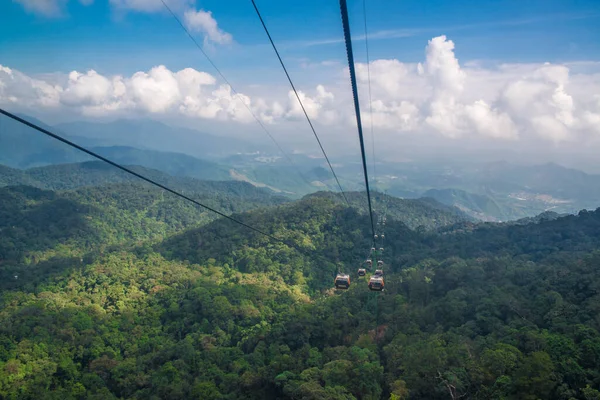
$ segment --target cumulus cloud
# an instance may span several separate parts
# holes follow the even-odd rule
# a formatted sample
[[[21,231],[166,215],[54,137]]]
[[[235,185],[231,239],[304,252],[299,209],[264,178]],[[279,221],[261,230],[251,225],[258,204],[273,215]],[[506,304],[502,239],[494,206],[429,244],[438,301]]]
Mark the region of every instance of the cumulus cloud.
[[[552,143],[584,141],[600,134],[600,73],[594,73],[600,66],[588,65],[583,70],[576,65],[534,64],[505,64],[483,67],[481,63],[461,64],[454,54],[455,44],[443,35],[430,40],[426,47],[423,62],[407,64],[395,59],[375,60],[370,64],[372,97],[372,113],[368,103],[368,76],[366,64],[356,64],[364,125],[371,124],[385,134],[437,134],[451,139],[542,140]],[[303,121],[304,114],[294,93],[284,86],[265,88],[261,86],[252,87],[253,95],[234,95],[228,85],[222,85],[210,74],[189,68],[173,72],[163,65],[128,76],[105,76],[94,71],[72,72],[60,80],[30,76],[0,65],[0,102],[29,107],[63,107],[89,115],[129,114],[177,114],[195,118],[252,123],[254,119],[248,108],[264,123],[276,125],[289,120]],[[298,92],[308,115],[315,124],[328,126],[328,130],[345,130],[355,124],[352,99],[347,80],[340,83],[299,88]]]
[[[596,88],[595,94],[600,90],[600,77],[596,75],[580,75],[575,83],[571,81],[569,68],[565,65],[537,64],[505,64],[492,69],[485,69],[474,62],[463,68],[454,54],[455,44],[442,35],[429,41],[425,51],[425,61],[416,65],[403,63],[397,60],[377,60],[370,63],[373,94],[373,124],[377,127],[401,131],[421,131],[432,130],[450,138],[468,137],[474,135],[496,139],[511,140],[517,139],[522,135],[534,135],[556,143],[573,139],[586,132],[600,132],[599,102],[586,98],[592,86]],[[369,89],[366,85],[368,77],[366,64],[358,64],[357,73],[363,95]],[[397,112],[397,106],[402,103],[408,112]],[[363,109],[368,122],[369,113],[363,100]]]
[[[334,99],[333,93],[327,92],[323,86],[319,85],[317,88],[316,95],[312,97],[301,91],[298,91],[298,95],[306,112],[310,118],[317,118],[321,109],[323,108],[324,104]],[[288,98],[290,106],[287,116],[292,117],[304,117],[304,113],[300,104],[294,92],[291,89],[288,93]]]
[[[60,104],[60,96],[62,91],[62,87],[50,84],[42,80],[32,78],[20,72],[1,65],[0,66],[0,103],[14,104],[26,107],[58,107]]]
[[[157,66],[146,72],[140,71],[129,77],[116,76],[106,77],[91,69],[85,73],[74,71],[69,74],[64,85],[52,85],[42,80],[29,77],[22,73],[0,65],[0,104],[15,104],[23,107],[66,107],[72,110],[77,110],[86,115],[100,116],[133,112],[152,114],[163,114],[176,112],[193,117],[248,122],[253,118],[247,108],[253,107],[252,100],[243,94],[234,97],[228,85],[216,86],[216,79],[210,74],[189,68],[174,72],[163,66]]]
[[[185,24],[189,30],[203,33],[205,36],[205,43],[212,42],[219,44],[227,44],[232,42],[232,35],[224,31],[219,28],[216,20],[212,17],[212,13],[209,11],[200,10],[196,11],[191,9],[184,12],[184,18]]]

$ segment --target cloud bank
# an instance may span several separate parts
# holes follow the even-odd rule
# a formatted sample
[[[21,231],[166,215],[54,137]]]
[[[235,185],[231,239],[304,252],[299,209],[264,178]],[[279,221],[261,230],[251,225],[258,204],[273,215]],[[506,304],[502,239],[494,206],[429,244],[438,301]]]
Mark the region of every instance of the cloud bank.
[[[367,64],[356,64],[364,125],[370,124],[371,116],[375,129],[388,135],[435,134],[452,139],[480,138],[505,142],[532,138],[550,143],[575,142],[600,135],[600,72],[572,73],[574,65],[536,64],[504,64],[485,69],[476,63],[461,65],[454,52],[455,44],[443,35],[428,41],[422,63],[408,64],[395,59],[372,61],[370,65],[372,94],[372,116],[369,111]],[[178,115],[193,118],[235,122],[241,124],[256,123],[248,108],[264,123],[274,125],[303,120],[303,113],[294,94],[286,87],[235,97],[228,86],[220,84],[212,74],[188,68],[176,72],[160,66],[128,76],[104,76],[93,70],[85,72],[73,71],[61,81],[52,82],[0,66],[0,104],[9,104],[25,108],[46,107],[90,116],[155,115]],[[301,89],[299,93],[309,117],[316,123],[332,131],[349,131],[355,122],[348,80],[338,83]],[[229,40],[216,24],[209,23],[210,13],[200,14],[193,12],[192,21],[217,43]],[[345,77],[347,70],[339,70],[339,77]]]

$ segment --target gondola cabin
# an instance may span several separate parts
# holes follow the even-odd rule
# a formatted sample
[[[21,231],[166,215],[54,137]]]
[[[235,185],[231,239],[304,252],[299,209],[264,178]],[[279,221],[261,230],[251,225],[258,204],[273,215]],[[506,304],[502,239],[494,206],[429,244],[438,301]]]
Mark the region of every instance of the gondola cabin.
[[[378,268],[379,267],[382,267],[384,264],[385,263],[381,260],[380,259],[377,263]]]
[[[358,276],[363,277],[361,276],[366,276],[366,270],[365,268],[362,268],[358,269]]]
[[[350,276],[346,274],[338,274],[335,279],[334,284],[336,289],[348,289],[350,285]]]
[[[383,277],[384,273],[383,274],[383,270],[379,269],[378,268],[375,272],[374,276],[381,277]]]
[[[365,262],[366,265],[370,267],[372,267],[372,261],[371,259],[367,259]]]
[[[378,250],[381,252],[385,251],[384,250],[384,248],[382,247]]]
[[[374,235],[374,238],[377,239],[378,237],[378,235]]]
[[[385,239],[385,235],[383,233],[381,236],[382,239]]]
[[[375,291],[383,291],[384,289],[384,281],[383,277],[377,276],[372,276],[369,281],[368,286],[370,290]]]
[[[371,249],[371,252],[375,252],[376,250],[375,246],[374,248],[373,246]]]

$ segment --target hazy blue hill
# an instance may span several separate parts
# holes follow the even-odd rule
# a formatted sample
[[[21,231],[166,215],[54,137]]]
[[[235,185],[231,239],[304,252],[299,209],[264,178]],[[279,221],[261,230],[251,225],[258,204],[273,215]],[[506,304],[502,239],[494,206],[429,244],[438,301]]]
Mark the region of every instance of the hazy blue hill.
[[[25,168],[60,163],[85,161],[90,159],[90,157],[31,128],[7,117],[2,116],[0,119],[0,164],[18,168]],[[24,115],[20,115],[21,117],[39,125],[52,131],[52,128],[33,118]]]
[[[422,196],[431,196],[446,204],[465,207],[465,211],[483,220],[514,220],[527,217],[533,217],[545,211],[553,211],[559,213],[575,213],[582,209],[594,209],[600,205],[600,175],[593,175],[552,163],[537,165],[517,165],[502,161],[487,163],[464,161],[456,161],[452,163],[394,163],[383,164],[378,168],[386,174],[378,174],[378,187],[385,188],[391,195],[416,198]]]
[[[505,163],[491,163],[483,170],[482,179],[488,179],[493,182],[497,180],[505,182],[510,182],[514,184],[519,185],[521,189],[543,193],[567,199],[591,199],[600,200],[600,175],[591,175],[578,170],[564,167],[554,163],[549,163],[541,165],[529,166],[518,166]]]
[[[480,195],[474,194],[458,189],[431,189],[423,193],[423,197],[433,198],[440,203],[456,207],[472,217],[483,220],[504,220],[507,216],[494,199],[487,195]]]
[[[95,147],[94,151],[111,160],[121,164],[138,165],[159,170],[174,176],[187,176],[202,180],[227,180],[231,179],[228,168],[212,162],[203,160],[181,153],[165,152],[149,150],[143,150],[135,148],[123,146]]]
[[[58,164],[74,163],[93,160],[92,157],[44,135],[27,126],[4,117],[0,126],[0,164],[16,168],[27,168]],[[106,147],[88,147],[93,151],[116,162],[131,165],[139,165],[160,170],[169,174],[177,176],[187,176],[205,180],[226,180],[230,179],[228,168],[209,161],[202,160],[183,153],[166,152],[123,146],[108,146]],[[90,141],[80,136],[76,137],[66,136],[77,144],[87,146],[98,141],[94,140]],[[58,131],[41,122],[26,116],[21,116],[52,131]]]
[[[259,146],[229,137],[216,136],[191,129],[169,126],[160,122],[146,119],[131,120],[123,119],[107,123],[83,121],[59,124],[55,127],[68,135],[82,136],[88,140],[92,139],[104,146],[129,146],[163,151],[180,152],[204,158],[232,154],[239,151],[256,151]]]

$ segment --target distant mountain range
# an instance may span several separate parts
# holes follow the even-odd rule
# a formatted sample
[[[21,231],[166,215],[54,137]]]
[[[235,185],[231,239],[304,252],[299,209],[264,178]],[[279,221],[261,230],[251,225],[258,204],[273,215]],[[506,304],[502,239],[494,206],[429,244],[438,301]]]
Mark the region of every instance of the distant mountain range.
[[[50,127],[30,117],[22,116],[89,148],[110,159],[123,164],[140,166],[161,171],[173,176],[217,181],[238,180],[282,194],[296,198],[312,192],[327,190],[337,191],[337,185],[323,159],[290,153],[294,166],[282,154],[260,152],[258,146],[235,139],[211,135],[190,129],[170,127],[162,123],[148,120],[120,120],[109,123],[77,122]],[[458,160],[454,162],[404,163],[378,162],[377,175],[371,175],[372,189],[405,198],[430,197],[445,205],[457,208],[471,217],[486,221],[506,221],[535,216],[546,211],[560,213],[575,213],[582,209],[594,209],[600,205],[600,175],[593,175],[551,163],[531,166],[516,165],[505,162],[480,163]],[[10,119],[4,119],[0,135],[0,163],[10,167],[24,169],[41,166],[92,161],[90,157]],[[336,172],[345,191],[364,191],[362,171],[358,162],[342,156],[336,165]]]
[[[375,187],[383,188],[393,195],[412,198],[431,197],[445,204],[455,206],[476,218],[488,221],[505,221],[534,216],[546,211],[553,211],[559,213],[576,213],[582,209],[594,209],[600,206],[600,175],[587,174],[581,171],[563,167],[553,163],[532,166],[516,165],[505,162],[481,163],[457,162],[451,165],[445,164],[385,164],[378,169],[389,173],[378,177],[378,183]]]
[[[131,183],[144,190],[160,190],[119,169],[100,161],[54,165],[21,170],[0,165],[0,186],[31,186],[39,189],[65,191],[70,190],[78,190],[85,187],[113,187],[117,184]],[[280,204],[289,201],[284,197],[280,196],[267,189],[258,188],[248,183],[231,181],[225,182],[201,181],[194,178],[173,176],[157,170],[134,165],[127,167],[133,171],[175,190],[199,199],[209,200],[213,204],[218,204],[220,209],[228,209],[232,203],[239,209],[255,208],[259,206]],[[377,215],[382,215],[384,205],[387,216],[402,222],[411,229],[433,230],[441,227],[473,220],[457,208],[444,205],[432,199],[400,199],[374,192],[373,201]],[[346,194],[351,206],[365,213],[364,192],[350,192]],[[342,203],[341,197],[331,192],[319,192],[306,196],[306,198],[328,198]],[[248,203],[246,208],[244,201]]]
[[[160,191],[161,189],[144,182],[138,178],[112,166],[100,161],[90,161],[81,163],[54,165],[21,170],[0,165],[0,187],[25,185],[47,190],[72,190],[87,187],[94,187],[128,183],[135,184],[153,191]],[[260,205],[270,205],[279,204],[288,201],[285,197],[279,196],[268,190],[255,187],[245,182],[227,181],[203,181],[193,178],[172,176],[166,173],[156,170],[134,165],[127,167],[135,172],[166,186],[198,200],[207,199],[212,205],[222,209],[228,209],[232,204],[236,207],[232,211],[254,208]],[[164,193],[165,199],[171,195]],[[247,201],[247,205],[242,204]]]
[[[70,137],[78,137],[84,146],[128,146],[145,149],[182,153],[203,158],[212,158],[223,157],[238,152],[252,152],[260,150],[261,146],[232,137],[217,136],[191,129],[169,126],[157,121],[139,119],[135,120],[120,120],[104,123],[81,121],[55,125],[56,129]]]

